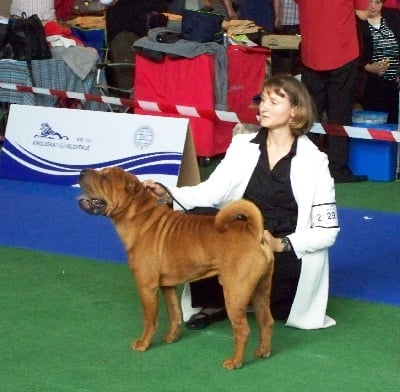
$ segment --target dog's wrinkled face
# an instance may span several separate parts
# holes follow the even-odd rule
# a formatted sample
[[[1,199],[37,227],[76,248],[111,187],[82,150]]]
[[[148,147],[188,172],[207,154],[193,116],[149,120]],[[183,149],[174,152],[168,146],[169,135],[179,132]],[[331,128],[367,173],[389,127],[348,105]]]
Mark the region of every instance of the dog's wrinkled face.
[[[97,215],[114,216],[122,209],[126,208],[128,203],[139,194],[145,193],[145,188],[135,176],[117,167],[113,167],[100,170],[86,169],[82,170],[79,179],[79,184],[85,195],[79,196],[79,205],[82,210],[92,215]]]

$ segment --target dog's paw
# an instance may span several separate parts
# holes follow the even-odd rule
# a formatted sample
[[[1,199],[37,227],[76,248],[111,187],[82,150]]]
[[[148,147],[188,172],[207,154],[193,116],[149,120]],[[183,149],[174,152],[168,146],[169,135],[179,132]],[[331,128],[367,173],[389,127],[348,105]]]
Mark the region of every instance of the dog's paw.
[[[135,340],[137,341],[133,341],[131,345],[131,348],[136,351],[142,351],[140,352],[146,351],[149,346],[148,344],[144,344],[142,341],[143,340]]]
[[[168,331],[162,336],[162,340],[166,343],[173,343],[179,340],[180,338],[180,334],[181,333],[177,332],[172,333]]]
[[[258,347],[254,352],[254,356],[258,358],[269,358],[271,355],[271,351],[266,349],[262,347]]]
[[[243,364],[242,362],[238,363],[231,358],[229,359],[224,360],[222,365],[225,369],[232,370],[241,368]]]

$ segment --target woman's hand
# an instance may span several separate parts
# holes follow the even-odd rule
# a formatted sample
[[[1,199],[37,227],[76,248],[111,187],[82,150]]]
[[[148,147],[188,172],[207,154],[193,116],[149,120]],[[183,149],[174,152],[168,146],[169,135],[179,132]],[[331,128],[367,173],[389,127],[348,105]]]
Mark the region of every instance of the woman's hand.
[[[153,195],[159,198],[165,196],[166,192],[164,188],[159,184],[153,180],[149,179],[150,180],[144,180],[142,183]]]
[[[264,230],[264,237],[268,243],[271,248],[273,252],[282,252],[283,250],[283,248],[281,238],[277,238],[272,236],[270,232],[268,230]]]
[[[373,73],[379,76],[383,76],[387,70],[389,66],[389,59],[386,58],[380,61],[370,63],[365,65],[365,71]]]

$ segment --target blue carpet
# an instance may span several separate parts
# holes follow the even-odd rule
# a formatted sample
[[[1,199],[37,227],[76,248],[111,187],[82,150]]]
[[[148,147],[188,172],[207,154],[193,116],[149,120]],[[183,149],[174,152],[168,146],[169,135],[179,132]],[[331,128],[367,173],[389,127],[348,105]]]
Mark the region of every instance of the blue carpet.
[[[0,179],[0,245],[24,248],[53,253],[123,263],[127,262],[125,253],[110,220],[106,218],[87,215],[79,209],[76,199],[81,191],[77,188],[4,179]],[[341,232],[330,254],[331,281],[330,290],[331,295],[400,306],[400,251],[399,240],[400,214],[392,214],[344,208],[339,208]]]
[[[399,240],[400,214],[396,214],[345,208],[339,208],[339,220],[341,231],[335,244],[330,251],[330,291],[332,295],[400,306],[400,244]]]
[[[1,208],[0,223],[0,245],[24,248],[48,252],[118,262],[125,262],[126,258],[124,250],[110,220],[101,216],[91,216],[81,211],[77,202],[77,198],[81,193],[79,188],[57,185],[53,185],[37,182],[29,182],[14,180],[0,179],[0,204]]]

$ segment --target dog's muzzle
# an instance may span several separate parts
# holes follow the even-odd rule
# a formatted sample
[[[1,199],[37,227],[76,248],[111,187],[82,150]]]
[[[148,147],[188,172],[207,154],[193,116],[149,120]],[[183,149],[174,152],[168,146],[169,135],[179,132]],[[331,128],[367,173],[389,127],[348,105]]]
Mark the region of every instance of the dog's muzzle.
[[[85,196],[80,196],[79,199],[79,205],[82,210],[87,213],[93,215],[103,215],[105,211],[106,207],[106,203],[104,200],[100,199],[92,199]]]

